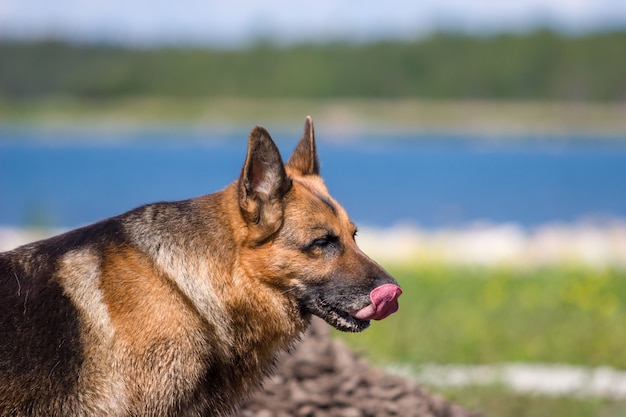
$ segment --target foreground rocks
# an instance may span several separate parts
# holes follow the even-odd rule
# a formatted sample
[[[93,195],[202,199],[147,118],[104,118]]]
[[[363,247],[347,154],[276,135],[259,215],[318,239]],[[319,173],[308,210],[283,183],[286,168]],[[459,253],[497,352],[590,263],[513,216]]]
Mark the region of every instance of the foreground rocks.
[[[292,416],[313,417],[385,417],[389,416],[414,417],[460,417],[471,416],[465,410],[429,393],[412,380],[388,374],[379,369],[373,368],[357,356],[344,344],[330,337],[328,326],[319,320],[314,320],[309,332],[293,353],[282,359],[273,377],[266,381],[263,389],[250,399],[240,410],[237,417],[288,417]]]

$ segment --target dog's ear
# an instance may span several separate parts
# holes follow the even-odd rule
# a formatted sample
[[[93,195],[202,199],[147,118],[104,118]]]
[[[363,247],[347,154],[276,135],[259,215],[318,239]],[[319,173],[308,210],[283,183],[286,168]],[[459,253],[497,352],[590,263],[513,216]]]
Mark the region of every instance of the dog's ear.
[[[313,123],[311,117],[307,116],[305,123],[304,132],[302,137],[296,148],[288,161],[287,165],[302,175],[319,175],[320,170],[318,157],[316,149]]]
[[[249,228],[249,240],[254,245],[260,244],[272,236],[281,226],[283,219],[283,197],[291,187],[291,179],[287,176],[280,152],[267,131],[263,128],[257,126],[250,133],[248,145],[248,151],[238,184],[238,196],[241,213]]]

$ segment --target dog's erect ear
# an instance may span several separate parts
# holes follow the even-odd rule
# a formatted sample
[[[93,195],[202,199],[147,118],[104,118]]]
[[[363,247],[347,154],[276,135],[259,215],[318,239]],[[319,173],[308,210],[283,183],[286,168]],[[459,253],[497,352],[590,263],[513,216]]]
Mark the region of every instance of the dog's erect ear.
[[[257,126],[250,133],[248,145],[248,151],[238,184],[238,196],[241,213],[249,228],[249,239],[252,244],[260,244],[273,235],[281,226],[283,219],[283,197],[289,190],[291,186],[291,179],[287,177],[280,152],[267,131],[263,128]]]
[[[320,170],[318,157],[316,149],[313,123],[311,117],[307,116],[305,123],[304,133],[297,146],[290,158],[287,165],[302,175],[319,175]]]

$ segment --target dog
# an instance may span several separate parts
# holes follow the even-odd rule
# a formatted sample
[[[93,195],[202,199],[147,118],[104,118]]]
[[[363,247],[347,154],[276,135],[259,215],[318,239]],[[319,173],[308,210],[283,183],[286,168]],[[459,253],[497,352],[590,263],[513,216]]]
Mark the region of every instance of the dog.
[[[316,314],[337,329],[354,333],[366,329],[372,319],[381,320],[398,309],[399,285],[387,272],[358,249],[354,239],[356,229],[343,208],[329,194],[320,176],[312,120],[307,116],[304,134],[286,164],[266,129],[257,126],[250,132],[247,154],[239,179],[219,192],[183,201],[149,204],[108,219],[0,254],[0,416],[220,416],[229,414],[270,373],[279,353],[290,350]]]

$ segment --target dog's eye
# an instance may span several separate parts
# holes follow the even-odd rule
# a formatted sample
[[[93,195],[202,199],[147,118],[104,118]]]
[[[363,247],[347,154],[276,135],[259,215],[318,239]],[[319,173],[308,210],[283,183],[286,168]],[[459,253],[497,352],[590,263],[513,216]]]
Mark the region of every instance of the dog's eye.
[[[323,237],[315,239],[308,245],[309,250],[310,249],[318,248],[325,249],[335,245],[339,242],[339,238],[335,235],[330,234]]]

